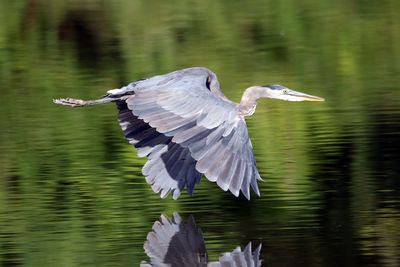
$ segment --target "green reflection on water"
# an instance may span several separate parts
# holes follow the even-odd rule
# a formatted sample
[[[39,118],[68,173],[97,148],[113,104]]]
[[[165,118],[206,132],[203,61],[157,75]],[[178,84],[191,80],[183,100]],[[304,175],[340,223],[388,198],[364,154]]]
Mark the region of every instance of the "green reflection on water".
[[[227,1],[171,1],[159,3],[148,1],[105,1],[101,2],[59,1],[0,1],[0,117],[0,261],[3,265],[62,266],[105,265],[136,265],[145,258],[142,246],[153,222],[162,214],[177,211],[185,217],[193,213],[197,223],[204,231],[210,255],[232,250],[236,245],[257,239],[264,244],[261,257],[267,265],[325,265],[330,264],[395,266],[399,264],[400,238],[399,185],[399,142],[400,124],[398,79],[400,71],[399,3],[392,1],[366,4],[362,2],[292,1],[247,2]],[[191,199],[185,192],[178,201],[159,198],[145,182],[140,171],[144,161],[125,140],[117,123],[115,106],[107,105],[84,109],[70,109],[53,105],[50,99],[67,96],[90,99],[103,95],[106,90],[119,87],[133,80],[191,66],[205,66],[216,72],[227,96],[238,101],[244,89],[253,84],[282,84],[293,89],[325,97],[325,103],[295,103],[261,100],[254,115],[247,120],[260,174],[267,182],[260,185],[262,197],[247,201],[235,198],[204,179]]]

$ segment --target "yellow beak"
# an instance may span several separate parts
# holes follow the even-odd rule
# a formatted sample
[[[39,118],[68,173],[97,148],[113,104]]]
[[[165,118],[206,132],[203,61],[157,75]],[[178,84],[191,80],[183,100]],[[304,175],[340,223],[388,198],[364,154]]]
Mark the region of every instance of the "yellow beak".
[[[289,95],[298,98],[301,102],[301,100],[310,101],[325,101],[325,99],[320,97],[307,94],[291,90],[290,90],[288,94]]]

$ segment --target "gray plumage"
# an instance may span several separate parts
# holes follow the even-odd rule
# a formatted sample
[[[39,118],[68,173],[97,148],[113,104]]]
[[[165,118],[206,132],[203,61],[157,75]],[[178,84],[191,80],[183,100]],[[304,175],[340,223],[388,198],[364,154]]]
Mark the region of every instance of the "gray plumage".
[[[208,257],[203,236],[201,229],[196,226],[193,216],[189,217],[187,224],[183,223],[178,213],[174,213],[171,220],[165,215],[161,215],[160,221],[156,221],[153,226],[152,231],[148,233],[147,240],[144,245],[145,252],[150,257],[150,263],[142,262],[140,267],[150,267],[154,266],[161,267],[223,267],[227,266],[234,267],[261,267],[261,261],[259,258],[261,247],[261,243],[252,253],[251,242],[247,245],[243,251],[238,247],[231,252],[224,253],[220,256],[218,261],[208,262]]]
[[[116,102],[119,110],[118,120],[125,135],[129,142],[137,148],[139,157],[147,156],[148,160],[142,171],[154,191],[164,197],[171,193],[174,199],[178,198],[186,185],[188,194],[192,195],[196,184],[200,182],[203,173],[208,180],[216,183],[225,191],[229,190],[237,197],[240,191],[250,200],[250,185],[258,196],[260,194],[256,180],[262,180],[258,172],[244,117],[254,113],[258,98],[263,97],[277,98],[292,101],[310,100],[322,102],[321,98],[293,91],[285,87],[276,85],[270,86],[253,86],[245,90],[240,103],[235,103],[229,100],[222,92],[216,75],[211,71],[205,68],[195,67],[136,81],[122,88],[110,90],[102,99],[87,101],[69,98],[53,100],[58,104],[77,107]]]

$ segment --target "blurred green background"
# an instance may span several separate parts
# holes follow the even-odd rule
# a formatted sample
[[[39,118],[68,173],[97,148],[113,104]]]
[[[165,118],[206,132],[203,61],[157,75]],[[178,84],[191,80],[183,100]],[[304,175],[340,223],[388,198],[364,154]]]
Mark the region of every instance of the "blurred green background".
[[[191,213],[204,234],[210,260],[216,260],[220,254],[251,242],[263,244],[261,255],[265,266],[400,266],[400,2],[392,0],[372,1],[318,1],[314,0],[252,1],[206,0],[141,1],[127,0],[102,1],[53,0],[2,0],[0,7],[0,266],[138,266],[141,260],[147,260],[143,247],[148,231],[163,212],[170,217],[175,210],[186,220]],[[321,103],[260,100],[255,115],[246,119],[260,174],[266,182],[260,184],[261,198],[253,195],[251,201],[235,197],[204,178],[191,198],[184,192],[178,200],[162,199],[150,189],[140,171],[145,161],[124,138],[116,118],[117,110],[113,104],[77,109],[54,105],[51,99],[62,97],[96,99],[110,89],[123,86],[134,80],[193,66],[207,67],[217,74],[225,94],[234,101],[239,101],[243,90],[251,85],[282,84],[292,89],[327,98]]]

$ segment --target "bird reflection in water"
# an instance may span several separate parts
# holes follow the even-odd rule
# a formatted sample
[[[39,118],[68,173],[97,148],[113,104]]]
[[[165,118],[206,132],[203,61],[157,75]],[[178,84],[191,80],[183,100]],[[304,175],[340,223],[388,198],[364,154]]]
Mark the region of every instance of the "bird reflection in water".
[[[196,226],[193,216],[190,216],[186,225],[182,221],[178,213],[174,212],[171,220],[165,215],[161,215],[160,221],[156,221],[153,226],[153,231],[148,233],[147,240],[144,245],[145,252],[150,257],[150,263],[142,262],[140,267],[222,267],[226,266],[235,267],[257,267],[261,266],[261,261],[259,258],[261,248],[261,244],[252,252],[251,242],[247,245],[243,251],[238,247],[231,252],[224,253],[220,256],[218,261],[208,262],[208,257],[203,236],[201,229]]]

